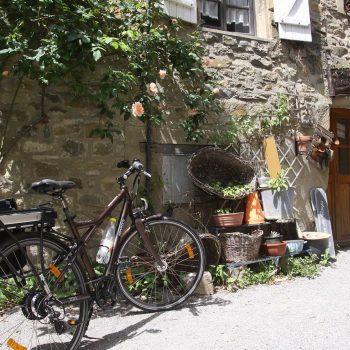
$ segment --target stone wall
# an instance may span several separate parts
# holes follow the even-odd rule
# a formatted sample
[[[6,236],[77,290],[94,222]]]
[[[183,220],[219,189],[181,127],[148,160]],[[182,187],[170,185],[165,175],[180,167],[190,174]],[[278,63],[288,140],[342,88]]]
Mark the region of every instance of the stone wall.
[[[265,20],[257,24],[257,28],[267,28],[261,38],[202,30],[208,46],[210,60],[209,69],[218,70],[223,76],[220,96],[227,110],[221,116],[209,117],[207,126],[208,134],[217,126],[224,128],[232,114],[242,115],[257,114],[264,108],[269,108],[276,103],[277,93],[284,93],[289,96],[294,113],[301,131],[311,134],[313,122],[329,127],[329,108],[332,102],[328,95],[324,72],[328,65],[344,64],[348,62],[350,44],[348,18],[337,10],[337,0],[315,0],[310,2],[314,29],[312,43],[280,42],[276,28],[271,26],[271,4],[259,0],[257,9],[264,9],[269,17],[258,15]],[[122,134],[116,138],[113,144],[89,136],[98,119],[98,110],[87,101],[77,100],[68,93],[64,85],[49,88],[46,92],[46,111],[49,119],[47,124],[40,124],[18,143],[11,153],[1,176],[1,196],[15,195],[27,207],[50,199],[32,194],[29,190],[31,182],[42,178],[71,179],[77,182],[79,188],[69,191],[68,195],[74,211],[81,217],[93,217],[108,203],[118,189],[115,178],[120,172],[115,165],[117,160],[136,157],[145,160],[139,143],[145,140],[144,125],[135,119],[120,123]],[[301,229],[311,229],[313,220],[309,204],[309,189],[316,186],[327,187],[328,171],[319,169],[315,164],[301,157],[302,170],[296,183],[296,194],[295,211]],[[26,79],[21,85],[9,127],[10,134],[40,114],[40,88]],[[16,87],[16,79],[4,75],[0,81],[0,108],[2,112],[0,128],[4,126],[5,118]],[[184,135],[173,121],[154,131],[154,141],[161,143],[185,143]],[[161,177],[161,155],[156,155],[152,159],[156,177]],[[154,198],[161,198],[161,186],[156,185]],[[347,100],[343,102],[342,106],[348,106]],[[156,202],[156,207],[161,207],[160,202]],[[203,143],[210,142],[208,137]]]

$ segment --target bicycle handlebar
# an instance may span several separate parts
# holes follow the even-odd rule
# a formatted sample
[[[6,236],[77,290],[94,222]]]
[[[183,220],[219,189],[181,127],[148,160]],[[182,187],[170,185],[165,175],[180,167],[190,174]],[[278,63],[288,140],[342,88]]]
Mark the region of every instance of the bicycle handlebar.
[[[133,163],[132,164],[129,168],[122,176],[118,177],[118,182],[122,182],[122,181],[127,179],[129,176],[136,172],[141,173],[142,173],[147,177],[151,178],[151,174],[143,170],[143,165],[138,159],[134,159]],[[121,162],[118,163],[118,164],[119,165]]]

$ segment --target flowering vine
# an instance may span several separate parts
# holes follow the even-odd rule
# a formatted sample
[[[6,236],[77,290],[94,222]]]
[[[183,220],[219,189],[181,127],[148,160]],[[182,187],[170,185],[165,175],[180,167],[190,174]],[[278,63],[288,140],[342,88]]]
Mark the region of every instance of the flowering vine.
[[[161,0],[124,0],[116,1],[92,0],[84,2],[76,0],[2,0],[0,6],[0,63],[11,57],[14,63],[9,69],[10,73],[29,77],[38,81],[41,85],[46,86],[63,79],[70,85],[76,95],[91,98],[99,107],[104,121],[94,133],[104,138],[113,138],[113,133],[118,131],[118,115],[125,119],[136,117],[143,121],[159,125],[175,117],[175,111],[183,116],[178,124],[186,131],[188,140],[197,141],[202,137],[201,126],[205,121],[215,101],[215,76],[205,69],[206,61],[205,44],[199,31],[189,27],[185,30],[179,20],[165,16]],[[91,74],[101,62],[105,70],[96,83],[96,73]],[[4,77],[8,74],[7,70],[0,73]]]

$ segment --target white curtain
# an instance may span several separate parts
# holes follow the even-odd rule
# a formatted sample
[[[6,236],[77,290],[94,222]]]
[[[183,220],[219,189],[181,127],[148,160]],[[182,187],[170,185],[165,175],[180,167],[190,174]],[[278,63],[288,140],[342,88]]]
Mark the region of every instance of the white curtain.
[[[248,10],[237,9],[233,8],[227,8],[226,16],[226,20],[228,24],[235,23],[243,23],[244,26],[249,26],[249,14]]]
[[[228,0],[226,1],[227,5],[236,6],[249,6],[249,0]]]
[[[202,11],[201,11],[203,16],[207,16],[214,19],[218,20],[218,2],[211,1],[207,1],[203,0],[202,3]]]

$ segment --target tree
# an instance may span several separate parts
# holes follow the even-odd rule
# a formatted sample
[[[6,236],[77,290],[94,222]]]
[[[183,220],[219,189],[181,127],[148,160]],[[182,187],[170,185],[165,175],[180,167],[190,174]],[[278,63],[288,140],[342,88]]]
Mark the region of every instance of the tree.
[[[9,73],[17,75],[20,79],[28,77],[37,81],[44,88],[63,79],[78,96],[90,97],[99,107],[104,120],[94,132],[102,138],[113,139],[113,133],[118,132],[116,116],[121,116],[125,119],[136,117],[145,122],[159,125],[171,117],[173,113],[172,99],[175,92],[183,103],[183,118],[179,124],[186,131],[188,140],[197,141],[202,137],[201,125],[205,120],[214,99],[215,76],[205,69],[205,45],[199,30],[183,32],[182,25],[177,19],[167,17],[163,12],[160,0],[137,1],[129,0],[0,0],[0,53],[1,67],[9,58],[13,63]],[[101,61],[105,65],[104,73],[93,82],[86,80]],[[0,162],[6,152],[6,127],[0,143]]]

